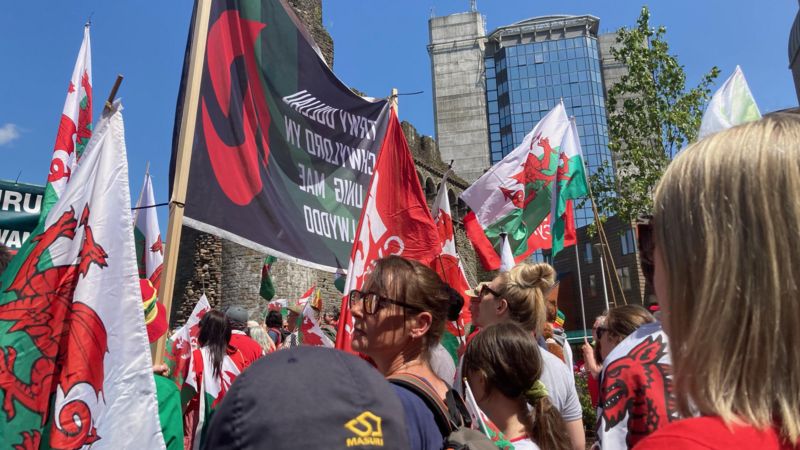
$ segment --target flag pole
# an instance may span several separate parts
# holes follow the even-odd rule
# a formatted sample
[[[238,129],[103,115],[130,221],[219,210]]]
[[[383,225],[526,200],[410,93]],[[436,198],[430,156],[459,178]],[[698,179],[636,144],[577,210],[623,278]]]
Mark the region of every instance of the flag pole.
[[[590,200],[595,221],[602,246],[601,251],[601,257],[607,253],[610,263],[610,267],[606,267],[609,271],[609,278],[612,278],[612,272],[619,288],[624,303],[627,304],[623,288],[616,272],[616,265],[611,254],[609,243],[602,223],[600,219],[596,203],[588,176],[588,172],[584,164],[584,175],[588,191],[588,195]],[[616,297],[612,284],[612,295],[613,303],[616,307]]]
[[[398,121],[399,119],[399,108],[398,93],[398,89],[396,88],[392,88],[391,90],[390,101],[390,105],[395,109],[395,113],[398,117]]]
[[[114,84],[108,98],[105,103],[103,113],[111,110],[113,106],[113,102],[123,79],[123,76],[120,74],[118,74]]]
[[[203,69],[211,4],[211,0],[196,0],[196,14],[192,30],[193,41],[190,49],[188,70],[182,108],[181,125],[178,137],[176,162],[172,193],[169,205],[169,216],[162,282],[158,300],[163,304],[168,321],[170,317],[177,270],[178,257],[191,156],[195,129],[200,87]],[[158,340],[152,362],[160,364],[163,360],[165,351],[166,334]]]
[[[586,334],[586,318],[585,309],[584,296],[582,288],[582,281],[580,263],[579,253],[578,248],[578,239],[576,235],[575,251],[578,279],[579,294],[580,298],[582,320],[584,335]]]

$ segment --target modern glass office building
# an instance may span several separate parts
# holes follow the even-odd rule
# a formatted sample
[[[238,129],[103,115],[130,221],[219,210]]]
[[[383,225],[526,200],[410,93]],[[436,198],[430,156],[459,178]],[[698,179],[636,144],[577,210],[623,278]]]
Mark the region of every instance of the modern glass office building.
[[[499,161],[519,144],[541,118],[559,102],[563,100],[568,115],[575,117],[585,158],[591,175],[606,161],[611,164],[611,154],[608,148],[608,134],[602,71],[597,32],[599,21],[595,16],[551,16],[528,19],[496,30],[487,37],[485,56],[485,71],[490,159],[492,164]],[[576,226],[581,227],[593,222],[593,215],[589,204],[576,210]]]

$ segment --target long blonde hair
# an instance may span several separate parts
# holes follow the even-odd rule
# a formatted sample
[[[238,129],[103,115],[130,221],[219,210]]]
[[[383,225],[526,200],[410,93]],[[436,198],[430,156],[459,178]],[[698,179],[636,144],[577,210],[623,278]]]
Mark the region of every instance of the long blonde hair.
[[[556,273],[553,267],[545,263],[519,263],[509,271],[499,275],[501,283],[500,297],[506,300],[510,318],[529,331],[534,331],[537,335],[541,335],[546,317],[546,308],[544,296],[544,292],[554,285]]]
[[[790,114],[777,114],[711,136],[689,147],[670,164],[656,190],[654,206],[654,237],[665,268],[668,312],[667,318],[679,410],[684,414],[690,413],[690,401],[702,414],[719,416],[727,423],[742,421],[761,429],[778,426],[783,437],[796,445],[800,431],[800,239],[800,120]]]

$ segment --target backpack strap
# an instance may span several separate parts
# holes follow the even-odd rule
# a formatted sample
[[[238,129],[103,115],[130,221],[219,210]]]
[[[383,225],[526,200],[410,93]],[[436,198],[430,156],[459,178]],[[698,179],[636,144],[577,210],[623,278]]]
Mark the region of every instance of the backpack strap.
[[[447,406],[439,397],[433,388],[426,382],[422,379],[413,375],[403,374],[397,374],[389,377],[388,381],[393,384],[409,390],[422,400],[433,414],[436,424],[443,436],[447,436],[458,427],[457,422],[454,422]]]

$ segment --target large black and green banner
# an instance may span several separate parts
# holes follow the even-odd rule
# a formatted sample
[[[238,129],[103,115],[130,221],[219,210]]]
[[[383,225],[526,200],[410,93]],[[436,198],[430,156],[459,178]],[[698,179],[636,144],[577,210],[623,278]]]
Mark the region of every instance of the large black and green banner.
[[[339,261],[348,261],[362,205],[388,119],[388,101],[365,99],[355,94],[336,77],[321,58],[315,45],[288,5],[282,0],[243,1],[214,0],[210,12],[204,65],[196,121],[185,206],[185,224],[267,253],[312,267],[335,271]],[[179,107],[173,148],[177,146],[181,113]],[[176,163],[177,152],[174,148],[172,168]]]
[[[7,246],[13,251],[18,250],[29,236],[31,232],[38,224],[44,190],[44,186],[34,185],[10,181],[0,180],[0,244]]]

